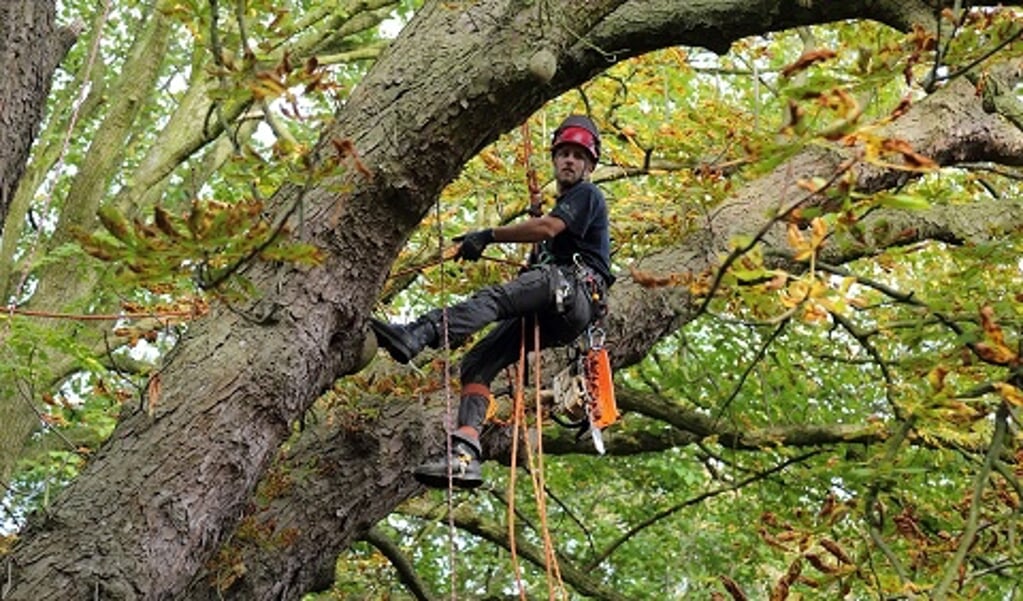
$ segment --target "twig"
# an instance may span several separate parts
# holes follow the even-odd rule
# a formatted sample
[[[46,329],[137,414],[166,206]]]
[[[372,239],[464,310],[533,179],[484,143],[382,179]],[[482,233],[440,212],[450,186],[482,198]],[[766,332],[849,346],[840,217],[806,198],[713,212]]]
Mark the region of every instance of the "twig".
[[[967,73],[1007,46],[1023,36],[1023,27],[1016,33],[998,44],[990,50],[966,65],[953,72],[933,78],[934,83],[941,81],[954,79]]]
[[[840,325],[870,354],[874,361],[881,371],[886,384],[885,391],[885,396],[891,408],[896,419],[900,420],[904,418],[901,414],[900,409],[891,396],[892,379],[885,360],[881,356],[879,351],[870,342],[867,334],[861,331],[846,317],[836,312],[831,312],[833,319]]]
[[[878,478],[869,490],[865,500],[865,516],[870,537],[875,544],[886,557],[903,584],[910,580],[898,559],[882,539],[880,529],[883,524],[883,518],[875,516],[875,510],[879,493],[883,482]],[[884,462],[892,462],[915,425],[916,416],[911,414],[902,424],[889,441],[884,457]]]
[[[960,539],[959,545],[941,581],[932,594],[933,599],[941,600],[947,598],[948,592],[956,578],[974,541],[977,531],[983,492],[997,457],[1001,452],[1007,430],[1008,410],[1008,405],[1002,401],[996,414],[995,428],[988,451],[983,464],[976,475],[971,503],[966,524]]]
[[[776,327],[762,344],[753,358],[747,365],[729,396],[719,408],[712,427],[716,429],[717,425],[725,411],[728,407],[737,397],[746,380],[753,369],[765,355],[766,351],[777,337],[782,333],[789,323],[790,318],[786,316]]]
[[[792,465],[802,462],[822,452],[815,450],[787,460],[763,472],[757,473],[734,484],[709,491],[688,499],[680,503],[660,511],[632,527],[586,566],[585,571],[589,572],[594,570],[623,544],[641,531],[661,520],[672,515],[685,508],[699,503],[711,498],[736,490],[780,472]]]

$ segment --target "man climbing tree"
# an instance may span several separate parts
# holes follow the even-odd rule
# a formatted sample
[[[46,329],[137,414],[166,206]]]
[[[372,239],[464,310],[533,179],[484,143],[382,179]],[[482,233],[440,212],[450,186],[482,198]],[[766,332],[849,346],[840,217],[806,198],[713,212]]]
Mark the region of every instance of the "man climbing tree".
[[[467,300],[444,309],[433,309],[406,327],[373,319],[372,327],[380,343],[395,360],[406,364],[425,348],[442,346],[446,334],[450,345],[456,347],[486,325],[497,322],[497,326],[466,354],[460,366],[461,396],[456,428],[452,433],[450,450],[416,468],[415,477],[428,487],[447,488],[450,475],[453,485],[469,489],[482,485],[479,436],[489,403],[491,382],[501,370],[519,358],[523,335],[538,326],[542,348],[573,342],[602,312],[607,289],[611,285],[609,224],[605,197],[588,179],[600,157],[600,134],[592,121],[584,116],[574,115],[567,118],[553,133],[551,156],[558,193],[556,205],[550,213],[515,224],[470,232],[455,239],[461,243],[455,257],[475,262],[492,242],[536,243],[529,266],[512,281],[482,289]]]

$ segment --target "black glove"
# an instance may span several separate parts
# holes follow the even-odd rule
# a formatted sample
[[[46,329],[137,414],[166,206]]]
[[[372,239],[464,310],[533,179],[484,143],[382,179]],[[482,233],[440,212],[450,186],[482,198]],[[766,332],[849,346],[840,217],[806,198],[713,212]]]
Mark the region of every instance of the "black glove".
[[[454,258],[459,259],[464,259],[470,261],[477,261],[481,257],[483,252],[487,245],[494,241],[493,230],[488,228],[483,230],[473,231],[453,238],[453,240],[461,243]]]

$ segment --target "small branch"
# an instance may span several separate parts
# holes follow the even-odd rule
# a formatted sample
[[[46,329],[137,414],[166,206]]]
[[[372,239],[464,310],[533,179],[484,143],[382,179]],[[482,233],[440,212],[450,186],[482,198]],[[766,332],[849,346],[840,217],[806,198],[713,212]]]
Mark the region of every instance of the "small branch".
[[[617,550],[624,543],[643,530],[689,506],[695,505],[709,499],[744,487],[748,485],[767,478],[782,471],[792,465],[800,463],[822,452],[823,451],[815,450],[787,460],[765,471],[757,473],[731,485],[715,489],[690,498],[680,503],[660,511],[632,527],[608,547],[584,568],[588,572],[594,570]]]
[[[941,76],[937,76],[932,79],[934,83],[947,80],[951,80],[961,76],[969,72],[994,55],[1023,36],[1023,28],[1020,28],[1016,33],[998,44],[991,49],[969,63],[961,67],[954,71]],[[939,65],[935,63],[936,69]],[[929,92],[934,90],[928,90]]]
[[[420,579],[413,566],[401,549],[382,533],[379,528],[374,526],[368,530],[362,538],[378,550],[387,558],[398,573],[399,579],[413,597],[419,601],[430,601],[439,598],[429,592],[425,583]]]
[[[939,600],[947,598],[949,590],[957,577],[977,534],[983,492],[996,460],[1002,449],[1007,430],[1008,412],[1007,404],[1003,401],[996,414],[995,430],[984,462],[975,478],[973,494],[965,528],[960,538],[959,545],[940,583],[933,591],[932,598]]]
[[[1011,170],[1000,165],[993,165],[973,163],[964,163],[957,165],[957,168],[976,171],[982,171],[990,173],[1016,181],[1023,181],[1023,173],[1020,173],[1019,170]]]
[[[728,398],[722,404],[718,410],[714,422],[715,428],[725,411],[738,395],[746,380],[753,369],[765,355],[767,350],[773,342],[786,328],[791,318],[786,317],[779,323],[760,347],[755,355],[741,375]]]
[[[840,325],[870,354],[874,361],[881,371],[885,382],[886,382],[885,395],[896,419],[902,420],[904,417],[891,395],[891,391],[893,382],[885,361],[878,350],[871,344],[866,333],[860,331],[849,319],[842,315],[834,312],[831,314],[834,320]]]
[[[896,556],[885,543],[881,535],[880,529],[883,525],[883,517],[876,515],[875,510],[878,503],[878,497],[883,483],[879,478],[870,488],[866,497],[864,510],[870,538],[886,557],[903,584],[909,581],[909,577]],[[915,425],[916,416],[910,415],[901,425],[899,429],[892,437],[888,444],[883,460],[886,464],[894,461],[902,445]]]

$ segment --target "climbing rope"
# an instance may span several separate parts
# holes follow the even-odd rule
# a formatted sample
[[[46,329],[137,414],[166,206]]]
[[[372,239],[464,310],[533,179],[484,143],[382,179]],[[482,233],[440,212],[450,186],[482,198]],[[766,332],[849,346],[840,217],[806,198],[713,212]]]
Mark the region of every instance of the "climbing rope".
[[[540,342],[540,329],[538,321],[534,326],[534,357],[535,419],[537,434],[535,459],[531,459],[531,471],[533,478],[533,491],[541,523],[541,531],[544,544],[545,566],[547,573],[547,579],[549,598],[553,600],[555,596],[554,582],[556,582],[564,595],[564,588],[547,521],[546,488],[542,430],[543,410],[539,384],[541,379]],[[529,445],[527,440],[527,457],[529,454]]]
[[[539,320],[534,316],[533,334],[534,368],[536,448],[534,453],[528,432],[525,407],[525,373],[527,361],[526,318],[521,319],[520,350],[514,385],[512,418],[513,428],[508,503],[508,527],[510,548],[516,584],[521,599],[526,599],[516,552],[515,519],[514,505],[515,499],[515,482],[520,431],[526,452],[527,468],[530,474],[534,498],[539,516],[544,550],[544,559],[549,597],[552,601],[555,597],[555,581],[564,598],[566,593],[557,561],[547,520],[547,513],[542,442],[543,405],[541,396],[540,383],[542,376],[540,330]],[[523,154],[530,197],[529,214],[533,217],[541,217],[542,194],[535,169],[531,165],[532,147],[528,121],[522,124]],[[539,251],[534,245],[534,255]]]
[[[517,557],[515,525],[515,498],[519,435],[520,427],[524,419],[524,377],[526,356],[525,333],[525,320],[521,322],[519,361],[516,366],[516,374],[513,391],[512,426],[512,442],[508,494],[508,507],[507,516],[509,547],[516,586],[522,601],[526,601],[525,588],[522,583],[521,572]]]
[[[441,324],[443,356],[442,362],[443,374],[443,388],[445,392],[445,400],[446,408],[444,430],[448,432],[452,431],[453,399],[451,392],[450,369],[450,344],[447,306],[445,269],[440,269],[439,291],[442,301]],[[457,599],[456,585],[457,581],[457,551],[455,541],[456,528],[454,520],[453,485],[452,463],[448,462],[447,476],[448,484],[446,495],[448,526],[449,578],[449,583],[452,601]],[[443,265],[445,259],[444,250],[444,240],[441,215],[440,199],[438,196],[435,205],[440,260],[439,264]],[[450,457],[452,453],[452,441],[449,434],[446,438],[446,456]]]

